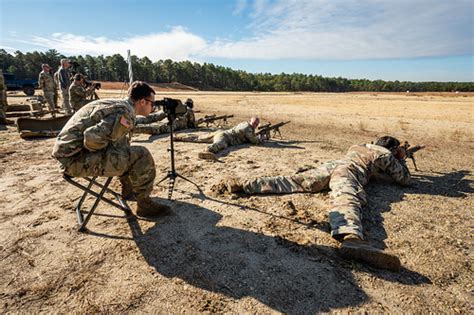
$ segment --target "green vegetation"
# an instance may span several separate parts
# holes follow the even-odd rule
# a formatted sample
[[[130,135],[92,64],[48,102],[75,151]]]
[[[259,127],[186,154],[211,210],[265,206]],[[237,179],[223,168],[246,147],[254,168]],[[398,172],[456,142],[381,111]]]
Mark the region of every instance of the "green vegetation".
[[[381,92],[404,92],[408,90],[412,92],[434,91],[443,92],[459,91],[464,92],[474,92],[474,82],[418,82],[371,80],[361,79],[329,78],[316,75],[308,75],[296,73],[290,74],[251,73],[206,63],[201,64],[188,61],[175,62],[169,59],[153,62],[147,57],[139,58],[132,55],[132,64],[134,72],[134,78],[154,83],[179,82],[203,90],[244,91],[299,91],[332,92],[366,91]],[[53,50],[49,50],[45,52],[33,52],[23,53],[17,50],[13,55],[0,48],[0,66],[4,72],[14,73],[19,77],[35,78],[41,70],[41,64],[46,63],[55,68],[59,65],[59,59],[66,57]],[[119,53],[112,56],[100,56],[94,57],[89,55],[83,56],[67,57],[81,64],[80,72],[88,76],[89,80],[112,81],[124,81],[128,79],[128,68],[125,60]]]

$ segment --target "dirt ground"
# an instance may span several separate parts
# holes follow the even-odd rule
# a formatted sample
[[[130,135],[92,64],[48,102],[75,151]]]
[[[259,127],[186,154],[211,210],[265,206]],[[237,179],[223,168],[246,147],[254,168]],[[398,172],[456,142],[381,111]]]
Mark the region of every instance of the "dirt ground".
[[[253,115],[274,123],[291,119],[291,124],[282,128],[283,140],[277,139],[255,147],[243,145],[225,151],[218,162],[198,161],[197,156],[205,144],[176,143],[176,165],[179,173],[198,183],[201,193],[188,182],[178,179],[175,187],[172,216],[158,219],[125,218],[123,212],[102,203],[89,223],[89,233],[77,233],[74,206],[81,193],[63,180],[58,166],[50,156],[55,139],[21,140],[13,126],[0,132],[0,309],[2,313],[68,313],[119,312],[142,313],[276,313],[305,314],[354,311],[406,313],[473,313],[473,201],[474,95],[452,95],[285,93],[226,93],[184,92],[160,94],[156,97],[193,98],[198,117],[214,113],[236,115],[230,122],[235,124]],[[400,273],[379,270],[359,263],[341,259],[337,254],[337,242],[330,237],[327,215],[330,206],[327,193],[243,197],[215,193],[215,187],[224,178],[230,176],[291,175],[300,167],[340,158],[352,144],[368,142],[387,133],[414,144],[419,143],[428,146],[417,155],[418,172],[408,160],[414,179],[412,186],[404,188],[388,182],[376,181],[367,185],[369,204],[364,210],[365,235],[370,242],[397,255],[404,266]],[[159,180],[169,168],[168,137],[137,135],[133,144],[148,147],[154,156]],[[154,195],[166,198],[168,186],[155,185]],[[25,103],[25,97],[10,95],[9,104]],[[119,91],[101,91],[100,97],[119,97]],[[119,183],[114,179],[113,187],[119,189]]]

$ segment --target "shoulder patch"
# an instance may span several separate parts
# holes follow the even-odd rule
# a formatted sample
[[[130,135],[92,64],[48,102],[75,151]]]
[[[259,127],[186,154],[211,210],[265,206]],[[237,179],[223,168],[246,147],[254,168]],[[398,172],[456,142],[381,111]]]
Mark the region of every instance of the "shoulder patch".
[[[131,123],[126,117],[122,115],[120,119],[120,124],[127,128],[130,128],[131,127]]]

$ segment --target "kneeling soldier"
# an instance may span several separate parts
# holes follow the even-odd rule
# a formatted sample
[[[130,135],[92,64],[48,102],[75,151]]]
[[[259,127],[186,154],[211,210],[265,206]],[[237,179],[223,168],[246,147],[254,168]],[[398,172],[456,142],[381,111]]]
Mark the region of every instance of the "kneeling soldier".
[[[86,90],[84,87],[84,77],[80,74],[75,74],[73,82],[69,88],[69,102],[75,112],[76,112],[82,107],[92,101],[87,99],[90,96],[94,93],[94,89],[90,88]]]

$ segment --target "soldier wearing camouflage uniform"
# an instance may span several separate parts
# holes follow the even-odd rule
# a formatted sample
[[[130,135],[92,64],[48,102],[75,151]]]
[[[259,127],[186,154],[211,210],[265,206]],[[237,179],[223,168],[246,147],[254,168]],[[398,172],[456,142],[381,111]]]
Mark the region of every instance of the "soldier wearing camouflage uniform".
[[[213,138],[212,144],[210,144],[204,152],[200,152],[198,158],[214,160],[217,158],[215,154],[220,151],[223,150],[229,146],[233,146],[238,145],[245,143],[250,143],[255,145],[260,143],[260,141],[255,134],[255,130],[259,124],[259,118],[255,117],[252,117],[249,122],[243,122],[232,128],[228,130],[221,131],[214,135]]]
[[[162,111],[159,112],[153,113],[146,117],[141,117],[137,118],[136,125],[134,129],[134,133],[142,133],[154,135],[165,134],[170,132],[170,129],[168,123],[160,123],[154,124],[156,122],[164,120],[168,115]],[[187,110],[186,114],[179,116],[174,120],[173,130],[194,129],[198,127],[197,126],[193,109],[193,103],[192,99],[187,99],[185,103]]]
[[[5,125],[9,122],[6,118],[6,110],[8,105],[7,102],[6,90],[7,90],[2,70],[0,68],[0,125]]]
[[[44,99],[45,97],[48,107],[54,117],[55,114],[56,106],[56,99],[55,95],[57,88],[53,75],[51,73],[51,67],[47,64],[42,64],[42,70],[39,75],[38,82],[39,86],[43,91]]]
[[[363,232],[361,220],[362,206],[367,203],[367,197],[363,187],[367,184],[374,173],[387,173],[397,184],[406,185],[410,182],[410,174],[404,160],[405,155],[397,139],[387,136],[377,140],[376,144],[365,144],[352,146],[344,159],[326,163],[314,169],[292,176],[262,177],[257,179],[240,182],[233,180],[227,181],[227,188],[232,192],[243,192],[247,194],[274,194],[297,193],[314,193],[330,189],[330,197],[332,201],[332,208],[329,213],[329,219],[331,227],[331,235],[342,243],[340,251],[346,257],[363,260],[376,266],[397,271],[400,267],[400,262],[397,257],[388,254],[363,243]]]
[[[152,215],[161,215],[169,212],[169,207],[157,203],[150,198],[156,173],[154,161],[151,154],[146,148],[139,146],[130,146],[130,139],[129,135],[135,123],[136,114],[146,116],[152,111],[155,93],[151,87],[145,83],[137,81],[132,84],[128,93],[129,97],[123,100],[111,99],[97,100],[86,105],[77,111],[63,128],[58,136],[53,151],[53,155],[60,163],[66,174],[75,177],[98,176],[112,177],[119,176],[122,186],[122,197],[128,200],[136,199],[138,203],[137,214],[141,216]]]
[[[71,106],[75,112],[85,105],[91,101],[91,100],[86,99],[94,93],[94,89],[84,89],[83,84],[84,86],[84,77],[80,74],[75,74],[73,84],[69,88],[69,102]]]

